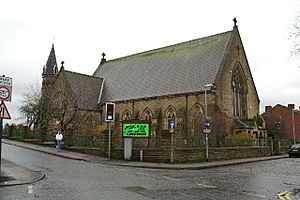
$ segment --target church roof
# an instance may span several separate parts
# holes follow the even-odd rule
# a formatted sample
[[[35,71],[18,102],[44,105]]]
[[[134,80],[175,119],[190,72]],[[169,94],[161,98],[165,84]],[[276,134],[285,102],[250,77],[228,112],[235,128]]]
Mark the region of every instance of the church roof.
[[[189,41],[161,48],[132,55],[108,61],[102,62],[94,73],[94,76],[100,77],[105,79],[102,102],[111,101],[119,101],[143,98],[186,93],[204,91],[204,85],[210,83],[215,83],[216,78],[233,31],[229,31],[223,33]]]
[[[101,92],[103,81],[103,79],[96,77],[86,75],[65,70],[66,80],[74,98],[77,102],[78,108],[82,109],[91,110],[99,109],[97,105],[98,104],[99,96]]]
[[[58,72],[58,70],[56,58],[54,47],[53,43],[52,46],[52,47],[46,64],[43,70],[43,74],[48,74],[46,75],[53,74],[57,74]]]

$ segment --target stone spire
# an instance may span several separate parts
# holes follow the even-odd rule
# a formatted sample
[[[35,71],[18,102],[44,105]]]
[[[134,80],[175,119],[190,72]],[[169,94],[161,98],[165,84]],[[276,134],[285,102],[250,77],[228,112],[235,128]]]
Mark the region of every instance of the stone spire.
[[[52,44],[52,47],[46,64],[44,67],[43,71],[43,75],[54,75],[58,73],[58,69],[56,59],[54,47],[54,44]]]

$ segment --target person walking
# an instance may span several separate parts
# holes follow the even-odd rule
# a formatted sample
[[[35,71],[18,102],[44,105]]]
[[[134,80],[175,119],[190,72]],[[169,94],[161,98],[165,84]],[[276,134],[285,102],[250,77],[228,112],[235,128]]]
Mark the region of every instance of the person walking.
[[[55,138],[56,140],[56,148],[57,152],[60,152],[61,150],[61,145],[63,137],[62,133],[60,132],[62,131],[58,131],[58,133],[57,133]]]

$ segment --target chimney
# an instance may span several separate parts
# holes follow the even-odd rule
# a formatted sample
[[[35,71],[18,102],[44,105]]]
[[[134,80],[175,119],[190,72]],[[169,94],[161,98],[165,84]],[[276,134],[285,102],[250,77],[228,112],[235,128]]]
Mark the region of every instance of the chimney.
[[[272,106],[265,106],[265,111],[266,113],[271,112]]]
[[[288,109],[289,109],[293,110],[295,107],[295,105],[293,104],[288,104]]]

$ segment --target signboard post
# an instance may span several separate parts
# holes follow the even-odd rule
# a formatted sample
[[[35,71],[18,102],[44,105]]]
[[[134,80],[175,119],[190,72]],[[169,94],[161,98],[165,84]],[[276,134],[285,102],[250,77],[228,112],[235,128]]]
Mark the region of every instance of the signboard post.
[[[174,138],[175,126],[175,122],[174,118],[170,118],[172,119],[169,119],[168,124],[168,128],[170,129],[171,137],[171,147],[170,158],[170,162],[173,163],[174,161]]]
[[[150,137],[151,129],[151,122],[146,120],[124,120],[126,121],[122,121],[122,134],[124,138],[124,159],[126,160],[130,160],[132,156],[132,148],[133,138],[148,138]],[[140,161],[143,161],[143,149],[140,149]]]
[[[2,162],[1,164],[2,154],[2,143],[3,125],[3,119],[11,119],[11,117],[5,104],[4,101],[11,101],[12,87],[12,78],[6,77],[3,75],[4,76],[0,76],[0,98],[1,102],[0,107],[0,175],[1,177]]]
[[[206,118],[204,124],[203,129],[203,133],[205,134],[205,138],[206,144],[205,142],[206,146],[205,144],[206,149],[205,147],[206,151],[206,161],[208,161],[208,135],[211,131],[211,124],[209,120],[207,119]]]

